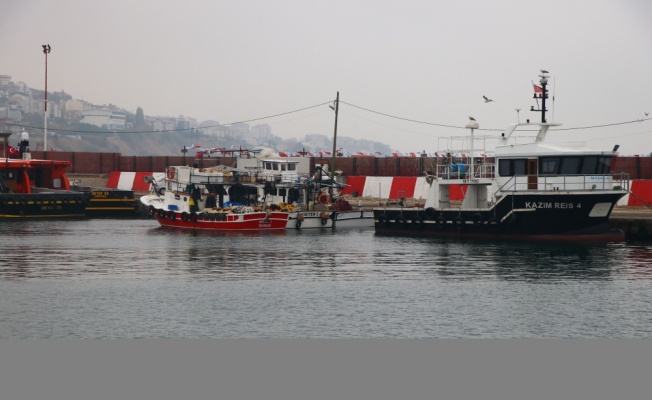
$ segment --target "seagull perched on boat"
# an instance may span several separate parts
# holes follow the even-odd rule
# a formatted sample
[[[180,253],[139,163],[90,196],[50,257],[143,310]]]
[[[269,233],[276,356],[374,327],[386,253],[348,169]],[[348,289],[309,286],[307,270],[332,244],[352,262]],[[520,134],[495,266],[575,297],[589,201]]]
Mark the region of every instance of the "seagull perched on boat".
[[[488,98],[488,97],[483,95],[483,100],[484,98],[485,103],[493,102],[494,100]]]

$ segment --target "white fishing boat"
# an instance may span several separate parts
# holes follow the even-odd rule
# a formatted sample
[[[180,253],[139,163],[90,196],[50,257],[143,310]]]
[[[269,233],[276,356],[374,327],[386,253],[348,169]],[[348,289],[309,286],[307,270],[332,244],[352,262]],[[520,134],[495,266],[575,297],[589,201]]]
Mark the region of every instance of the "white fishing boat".
[[[151,185],[150,194],[142,196],[140,200],[152,216],[173,212],[185,213],[193,219],[195,214],[200,218],[231,211],[234,207],[246,206],[261,211],[271,210],[288,213],[287,229],[299,229],[364,227],[373,228],[373,212],[354,209],[349,203],[338,197],[338,185],[326,176],[325,171],[320,168],[313,176],[297,173],[298,161],[278,158],[260,158],[257,168],[235,168],[224,166],[208,168],[181,166],[170,166],[159,180],[152,177],[147,178]]]

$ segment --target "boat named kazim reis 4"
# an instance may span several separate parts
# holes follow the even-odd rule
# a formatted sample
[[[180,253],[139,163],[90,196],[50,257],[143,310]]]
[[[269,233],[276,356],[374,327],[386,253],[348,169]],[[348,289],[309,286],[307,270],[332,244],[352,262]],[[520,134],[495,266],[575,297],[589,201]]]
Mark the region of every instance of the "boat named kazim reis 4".
[[[461,166],[448,159],[436,166],[436,170],[426,172],[426,181],[429,185],[427,201],[422,208],[388,207],[374,209],[375,229],[377,233],[508,238],[545,240],[598,241],[620,241],[625,239],[624,232],[609,226],[609,217],[617,201],[629,191],[629,176],[614,172],[612,166],[617,153],[618,145],[608,150],[591,148],[585,142],[571,141],[547,141],[546,136],[550,128],[562,124],[546,121],[547,86],[549,78],[547,71],[541,71],[539,85],[534,85],[534,97],[539,108],[532,107],[531,111],[540,112],[541,122],[511,123],[500,137],[492,157],[474,157],[473,145]],[[531,143],[514,144],[509,140],[517,130],[538,130],[536,136]],[[480,127],[474,119],[465,127],[471,130],[471,145],[473,142],[473,130]],[[462,202],[450,200],[454,190],[462,190]]]

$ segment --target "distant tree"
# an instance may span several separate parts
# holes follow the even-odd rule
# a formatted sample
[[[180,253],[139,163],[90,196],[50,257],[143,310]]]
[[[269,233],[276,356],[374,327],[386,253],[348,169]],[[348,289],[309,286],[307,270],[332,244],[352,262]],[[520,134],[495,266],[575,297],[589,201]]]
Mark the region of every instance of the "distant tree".
[[[134,126],[135,130],[145,130],[147,127],[145,121],[144,113],[142,108],[138,107],[136,111]]]

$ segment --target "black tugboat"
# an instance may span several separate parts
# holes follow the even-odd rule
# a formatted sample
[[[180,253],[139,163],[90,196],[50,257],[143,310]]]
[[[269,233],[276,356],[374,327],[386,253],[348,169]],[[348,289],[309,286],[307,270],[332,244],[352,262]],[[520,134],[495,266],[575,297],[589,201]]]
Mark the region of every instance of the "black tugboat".
[[[537,103],[541,102],[541,109],[532,107],[531,111],[540,112],[542,121],[510,124],[502,135],[491,162],[473,156],[473,148],[463,166],[440,165],[425,177],[430,186],[427,201],[423,208],[409,208],[399,207],[374,209],[375,229],[377,233],[407,234],[441,236],[461,236],[584,241],[588,240],[617,241],[626,239],[623,232],[609,227],[608,218],[618,200],[629,191],[629,176],[612,172],[612,162],[617,155],[617,145],[611,150],[591,149],[583,142],[552,142],[545,139],[549,128],[562,124],[546,121],[546,108],[548,75],[547,71],[541,71],[540,86],[534,85],[534,97]],[[510,136],[520,128],[538,128],[534,143],[510,144]],[[450,200],[451,187],[458,187],[461,183],[465,195],[460,205]],[[471,129],[471,143],[473,143],[473,130],[480,128],[474,119],[466,127]]]

